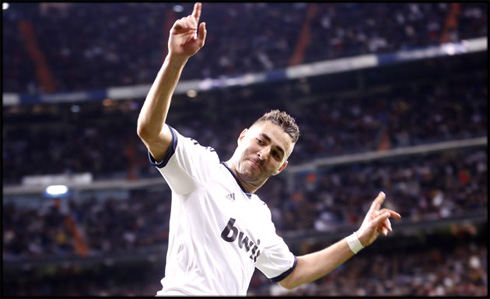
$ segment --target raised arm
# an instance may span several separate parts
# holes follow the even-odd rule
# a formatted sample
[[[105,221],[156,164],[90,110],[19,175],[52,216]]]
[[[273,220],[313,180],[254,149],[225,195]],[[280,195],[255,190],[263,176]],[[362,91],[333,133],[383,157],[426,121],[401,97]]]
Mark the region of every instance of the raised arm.
[[[310,282],[324,276],[349,259],[356,254],[351,250],[348,240],[353,237],[347,237],[322,250],[298,257],[295,269],[285,278],[278,283],[288,289],[292,289],[304,283]],[[373,243],[381,232],[385,237],[392,229],[388,218],[402,219],[399,213],[389,209],[380,209],[385,197],[384,193],[381,191],[371,205],[360,228],[353,236],[357,236],[361,246],[365,247]]]
[[[202,7],[202,3],[195,3],[192,15],[180,19],[176,21],[171,29],[168,44],[168,53],[161,68],[158,73],[146,97],[138,118],[137,133],[157,162],[163,160],[165,154],[171,143],[171,132],[166,124],[166,120],[172,97],[184,67],[188,59],[195,54],[203,47],[206,37],[206,29],[204,21],[199,26],[199,34],[198,31],[198,25]]]

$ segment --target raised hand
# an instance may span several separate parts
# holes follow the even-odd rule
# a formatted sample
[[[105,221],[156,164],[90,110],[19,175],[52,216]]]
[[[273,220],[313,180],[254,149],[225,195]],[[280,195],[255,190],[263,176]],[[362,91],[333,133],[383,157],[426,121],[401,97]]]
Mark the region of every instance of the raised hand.
[[[198,24],[202,8],[202,4],[198,2],[199,3],[195,3],[192,15],[182,18],[176,21],[170,31],[170,35],[168,44],[169,54],[184,58],[189,58],[198,52],[198,50],[204,46],[207,31],[205,22],[202,22],[199,26],[199,34],[198,31]]]
[[[385,237],[388,233],[388,232],[392,232],[391,224],[388,218],[401,219],[401,215],[395,211],[385,208],[381,209],[381,206],[384,201],[386,196],[381,191],[371,205],[369,210],[366,215],[361,225],[361,226],[357,232],[357,236],[363,246],[367,246],[373,243],[381,232]]]

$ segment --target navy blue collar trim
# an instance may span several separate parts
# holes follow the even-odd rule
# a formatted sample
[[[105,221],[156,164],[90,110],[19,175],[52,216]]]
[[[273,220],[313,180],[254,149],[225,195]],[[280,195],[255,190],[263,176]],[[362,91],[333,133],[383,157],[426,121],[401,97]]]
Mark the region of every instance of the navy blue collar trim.
[[[233,172],[228,166],[225,162],[221,162],[221,164],[223,164],[226,168],[233,176],[235,179],[237,183],[245,194],[246,194],[249,199],[251,198],[252,194],[246,191],[245,190],[234,173]]]

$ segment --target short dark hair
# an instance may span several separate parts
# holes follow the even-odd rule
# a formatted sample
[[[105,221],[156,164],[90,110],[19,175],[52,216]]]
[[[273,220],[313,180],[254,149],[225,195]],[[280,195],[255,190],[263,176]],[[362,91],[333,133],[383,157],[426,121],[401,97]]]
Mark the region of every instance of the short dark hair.
[[[300,134],[299,128],[294,118],[287,113],[276,109],[266,113],[257,120],[252,126],[258,123],[269,121],[281,127],[291,138],[294,144],[298,141]]]

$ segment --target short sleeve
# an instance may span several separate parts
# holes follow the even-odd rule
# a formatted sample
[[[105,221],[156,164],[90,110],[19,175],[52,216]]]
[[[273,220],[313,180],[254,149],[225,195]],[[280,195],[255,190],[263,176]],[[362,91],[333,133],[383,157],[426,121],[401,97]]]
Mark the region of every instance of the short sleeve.
[[[165,179],[172,190],[178,194],[186,194],[206,184],[207,179],[211,176],[213,166],[219,166],[219,158],[213,148],[201,146],[196,140],[183,136],[176,130],[169,126],[172,136],[172,142],[163,160],[159,162],[154,160],[150,153],[149,155],[150,163],[155,166]]]
[[[276,230],[270,215],[270,211],[267,207],[268,215],[268,223],[265,224],[266,234],[264,241],[265,241],[263,251],[257,260],[256,266],[266,277],[275,282],[281,281],[283,279],[292,272],[296,265],[297,260],[296,257],[289,249],[283,238],[276,234]]]

